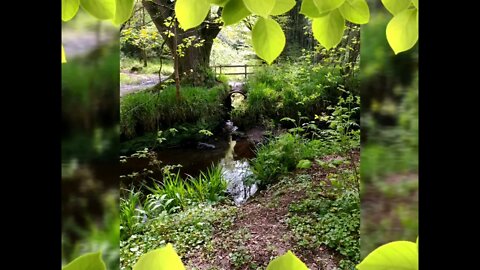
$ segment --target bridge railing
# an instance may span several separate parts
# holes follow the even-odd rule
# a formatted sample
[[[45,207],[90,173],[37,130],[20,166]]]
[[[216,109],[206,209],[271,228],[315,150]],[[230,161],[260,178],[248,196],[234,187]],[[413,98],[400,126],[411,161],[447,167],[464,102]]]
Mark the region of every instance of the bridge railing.
[[[247,75],[252,74],[251,68],[256,67],[263,66],[261,65],[250,65],[244,64],[246,65],[215,65],[211,67],[214,71],[215,76],[222,74],[223,75],[244,75],[245,78],[247,78]],[[242,68],[243,72],[224,72],[224,71],[229,69],[233,69],[233,68],[237,69]]]

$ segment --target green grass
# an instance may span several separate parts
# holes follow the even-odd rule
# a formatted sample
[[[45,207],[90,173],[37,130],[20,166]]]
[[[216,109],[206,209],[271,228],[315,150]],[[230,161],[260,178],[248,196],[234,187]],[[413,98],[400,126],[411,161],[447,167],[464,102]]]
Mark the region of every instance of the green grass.
[[[177,125],[192,124],[200,122],[208,122],[217,121],[218,124],[224,113],[222,102],[227,90],[225,85],[221,84],[209,89],[196,87],[181,87],[181,101],[176,100],[175,86],[170,86],[158,93],[153,93],[149,91],[143,91],[127,95],[122,98],[120,108],[120,124],[121,132],[125,137],[130,138],[140,135],[137,131],[141,129],[141,133],[154,132],[160,129],[165,129]]]
[[[141,67],[141,70],[137,73],[142,74],[158,74],[160,67],[160,59],[149,59],[147,67],[143,67],[143,59],[142,61],[128,57],[122,57],[120,63],[120,70],[129,72],[132,67]],[[162,75],[167,76],[171,75],[173,72],[173,60],[162,60]]]

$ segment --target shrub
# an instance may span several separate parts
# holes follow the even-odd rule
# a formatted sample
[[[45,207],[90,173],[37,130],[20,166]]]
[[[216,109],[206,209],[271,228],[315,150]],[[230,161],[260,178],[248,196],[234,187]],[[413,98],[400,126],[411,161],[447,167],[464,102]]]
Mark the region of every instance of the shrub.
[[[252,159],[252,170],[256,179],[255,179],[262,187],[277,181],[278,177],[289,172],[294,170],[297,166],[300,160],[311,159],[323,154],[322,145],[318,140],[311,141],[300,136],[289,133],[284,133],[257,148],[256,158]]]
[[[232,113],[233,121],[247,127],[256,124],[264,119],[269,118],[278,121],[284,117],[296,118],[298,110],[303,112],[305,116],[312,118],[317,114],[326,111],[327,106],[336,104],[338,97],[343,93],[336,88],[345,86],[345,80],[341,75],[339,68],[329,67],[324,67],[317,65],[303,64],[296,63],[294,64],[287,64],[280,66],[270,66],[257,69],[255,75],[249,78],[246,85],[248,96],[246,103],[245,108],[236,108]]]

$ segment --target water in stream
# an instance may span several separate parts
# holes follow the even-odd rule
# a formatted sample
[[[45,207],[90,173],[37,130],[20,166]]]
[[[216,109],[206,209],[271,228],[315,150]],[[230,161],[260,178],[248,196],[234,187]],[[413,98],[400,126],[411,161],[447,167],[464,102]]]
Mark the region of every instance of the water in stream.
[[[157,151],[157,159],[161,161],[163,165],[173,165],[182,164],[180,171],[184,178],[191,176],[195,177],[199,175],[201,171],[205,171],[213,165],[221,165],[223,174],[228,183],[227,190],[237,205],[244,203],[251,196],[257,191],[258,187],[254,184],[248,187],[244,184],[244,180],[252,173],[248,159],[255,157],[254,146],[248,139],[242,139],[232,140],[231,136],[224,138],[220,138],[212,144],[215,149],[200,149],[192,147],[183,147],[168,149]],[[128,159],[127,163],[123,165],[121,174],[125,175],[134,171],[139,172],[148,166],[148,161],[144,159]],[[161,179],[161,171],[156,171],[151,177],[155,179]]]

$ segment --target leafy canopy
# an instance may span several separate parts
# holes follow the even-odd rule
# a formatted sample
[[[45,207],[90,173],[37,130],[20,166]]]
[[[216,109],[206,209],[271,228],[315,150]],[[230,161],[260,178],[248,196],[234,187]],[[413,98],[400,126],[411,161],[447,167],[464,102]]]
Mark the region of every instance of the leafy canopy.
[[[296,0],[175,0],[175,12],[181,27],[186,30],[199,26],[207,17],[213,5],[223,7],[222,18],[226,26],[238,23],[249,15],[255,15],[259,16],[252,32],[252,38],[256,54],[270,64],[279,56],[285,46],[283,31],[275,20],[270,17],[281,15],[291,10],[295,6]],[[312,32],[319,43],[327,49],[336,47],[341,42],[345,27],[345,20],[357,24],[365,24],[369,22],[370,16],[369,8],[366,0],[302,0],[300,12],[312,21]],[[386,9],[394,16],[388,25],[386,31],[388,43],[396,54],[410,49],[418,42],[418,0],[381,0]],[[76,15],[80,6],[93,16],[101,20],[110,20],[118,26],[128,20],[132,14],[135,0],[62,0],[62,21],[69,21]],[[65,62],[64,52],[62,48],[62,63]]]
[[[256,54],[270,64],[278,57],[283,50],[285,45],[283,41],[283,31],[272,17],[283,14],[291,10],[295,5],[295,0],[216,0],[178,0],[175,9],[181,27],[187,30],[199,26],[207,16],[212,5],[217,5],[225,8],[222,14],[222,20],[228,25],[237,23],[249,15],[257,15],[258,17],[252,32],[252,38]],[[336,47],[342,39],[345,29],[345,20],[357,24],[365,24],[369,22],[370,16],[370,11],[366,0],[302,0],[300,13],[304,15],[312,21],[312,31],[316,40],[327,49]],[[390,45],[396,54],[409,49],[415,45],[418,39],[418,27],[417,23],[418,11],[418,0],[382,0],[383,4],[394,16],[387,29],[387,38]]]

